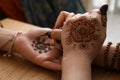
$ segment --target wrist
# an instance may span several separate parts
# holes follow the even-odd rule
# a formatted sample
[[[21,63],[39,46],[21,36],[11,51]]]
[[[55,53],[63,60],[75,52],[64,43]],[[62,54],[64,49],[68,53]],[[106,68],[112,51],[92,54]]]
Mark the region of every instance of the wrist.
[[[83,60],[86,60],[87,62],[92,63],[93,60],[93,61],[97,54],[97,51],[93,51],[93,50],[74,50],[74,51],[66,51],[66,52],[63,52],[63,58],[67,59],[67,58],[72,58],[72,57],[79,58],[80,60],[83,59]],[[65,51],[63,50],[63,51]],[[80,58],[82,58],[80,59]]]
[[[7,56],[10,57],[14,51],[14,44],[15,44],[15,41],[18,35],[22,32],[17,32],[11,38],[4,43],[3,48],[5,46],[8,47],[7,49],[8,49],[7,52],[3,56]],[[9,47],[8,47],[9,46]]]
[[[87,57],[83,55],[80,54],[80,55],[73,54],[72,56],[72,53],[69,54],[71,55],[64,56],[63,54],[62,67],[62,80],[75,80],[73,79],[80,80],[78,79],[85,80],[90,80],[91,78],[91,63]],[[87,76],[89,77],[84,77]]]
[[[0,50],[3,51],[7,52],[9,49],[12,39],[16,32],[14,31],[8,31],[7,29],[3,29],[6,31],[2,33],[1,33],[0,38],[1,36],[0,45]],[[2,32],[2,30],[0,31]]]
[[[14,52],[19,52],[19,48],[21,44],[24,44],[24,35],[21,31],[18,36],[16,38],[14,44]]]
[[[91,61],[87,55],[86,54],[88,53],[84,53],[79,51],[77,52],[78,51],[74,52],[75,51],[71,52],[73,51],[70,52],[66,54],[64,51],[63,56],[63,62],[73,61],[71,59],[78,61],[82,61],[87,63],[90,64],[91,64]]]

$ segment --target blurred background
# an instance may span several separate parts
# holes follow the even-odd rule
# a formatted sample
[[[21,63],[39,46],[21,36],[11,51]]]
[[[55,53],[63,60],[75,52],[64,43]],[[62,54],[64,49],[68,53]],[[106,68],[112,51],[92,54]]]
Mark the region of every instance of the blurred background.
[[[106,44],[108,41],[113,41],[111,42],[116,43],[120,42],[120,0],[81,0],[83,3],[84,8],[85,6],[86,11],[88,11],[94,8],[98,8],[102,5],[107,3],[109,5],[108,16],[108,21],[107,26],[108,24],[107,29],[107,37],[105,41]]]

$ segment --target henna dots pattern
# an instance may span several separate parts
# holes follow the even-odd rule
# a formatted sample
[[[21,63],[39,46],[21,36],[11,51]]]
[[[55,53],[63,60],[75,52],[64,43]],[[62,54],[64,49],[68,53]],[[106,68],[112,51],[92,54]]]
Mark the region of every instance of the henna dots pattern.
[[[50,48],[54,45],[50,45],[52,44],[46,42],[46,38],[45,40],[43,36],[39,36],[41,37],[37,37],[37,39],[33,41],[32,46],[36,52],[37,50],[41,55],[41,53],[45,53],[51,50],[53,48]]]

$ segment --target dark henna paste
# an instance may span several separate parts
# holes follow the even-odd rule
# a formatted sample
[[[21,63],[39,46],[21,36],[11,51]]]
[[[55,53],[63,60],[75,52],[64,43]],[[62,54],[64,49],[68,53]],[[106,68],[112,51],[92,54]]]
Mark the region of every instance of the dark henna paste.
[[[46,32],[45,35],[49,37],[50,39],[51,37],[51,32]]]
[[[42,36],[37,37],[35,41],[34,40],[32,44],[31,44],[35,51],[38,51],[40,53],[45,53],[51,50],[52,49],[51,46],[54,46],[49,43],[47,43],[45,38],[42,34]]]

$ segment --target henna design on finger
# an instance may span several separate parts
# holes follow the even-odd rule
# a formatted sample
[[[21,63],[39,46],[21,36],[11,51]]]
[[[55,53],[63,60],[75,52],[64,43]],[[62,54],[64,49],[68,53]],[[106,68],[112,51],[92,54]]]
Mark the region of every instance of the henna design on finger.
[[[79,43],[80,44],[80,48],[85,49],[89,48],[88,47],[88,43],[92,41],[98,41],[99,39],[99,35],[97,34],[99,30],[100,31],[101,31],[99,27],[100,27],[100,22],[95,18],[88,19],[84,16],[81,17],[81,18],[73,22],[71,22],[71,26],[68,27],[70,27],[69,30],[69,35],[66,40],[66,43],[69,45],[73,42]]]
[[[107,17],[103,15],[101,16],[102,26],[105,27],[107,26]]]
[[[51,43],[46,42],[46,40],[43,35],[38,37],[32,42],[32,44],[31,45],[35,51],[37,51],[41,54],[42,53],[46,53],[51,50],[52,50],[52,46],[54,45],[49,44]]]

